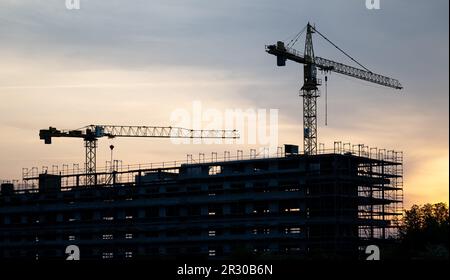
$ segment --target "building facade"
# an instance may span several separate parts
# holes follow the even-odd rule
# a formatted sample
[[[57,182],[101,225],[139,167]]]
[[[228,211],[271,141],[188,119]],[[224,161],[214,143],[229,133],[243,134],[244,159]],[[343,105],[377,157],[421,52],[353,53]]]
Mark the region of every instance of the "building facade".
[[[185,256],[224,259],[251,254],[269,257],[321,258],[344,258],[357,259],[364,244],[382,242],[395,233],[395,218],[401,211],[402,195],[402,160],[398,152],[369,154],[344,152],[335,152],[315,155],[285,154],[270,158],[253,158],[178,164],[167,167],[133,168],[96,173],[96,184],[87,186],[83,184],[83,173],[72,172],[46,173],[26,177],[27,187],[19,189],[8,183],[2,184],[0,199],[0,259],[64,259],[66,246],[73,245],[79,246],[81,259],[126,259],[171,258]]]

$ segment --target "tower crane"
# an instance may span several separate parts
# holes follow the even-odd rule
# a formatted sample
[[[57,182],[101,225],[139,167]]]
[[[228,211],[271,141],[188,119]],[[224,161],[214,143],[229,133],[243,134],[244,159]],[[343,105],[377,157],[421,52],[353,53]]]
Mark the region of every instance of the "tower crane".
[[[87,185],[95,185],[96,161],[96,151],[98,139],[104,137],[110,138],[123,137],[139,137],[162,138],[185,138],[216,139],[235,139],[239,138],[239,133],[235,130],[196,130],[178,127],[148,126],[129,126],[107,125],[89,125],[79,129],[73,130],[59,130],[53,127],[49,127],[49,129],[42,129],[39,134],[40,138],[46,144],[52,144],[52,138],[58,137],[75,138],[80,138],[84,140],[85,154],[85,159],[86,181]]]
[[[321,80],[317,78],[317,69],[326,72],[334,72],[373,83],[396,89],[403,89],[402,85],[398,80],[385,76],[374,73],[362,65],[318,31],[315,27],[308,23],[306,27],[290,42],[286,46],[283,41],[279,41],[274,45],[266,45],[266,52],[277,57],[277,66],[286,66],[286,60],[293,61],[304,65],[304,73],[303,85],[299,93],[303,98],[303,121],[304,129],[303,134],[305,154],[310,154],[312,155],[317,153],[317,99],[320,95],[318,88],[321,84]],[[318,34],[362,68],[357,68],[327,59],[319,57],[314,54],[312,34]],[[306,36],[304,54],[298,51],[289,46],[289,44],[297,41],[306,29]]]

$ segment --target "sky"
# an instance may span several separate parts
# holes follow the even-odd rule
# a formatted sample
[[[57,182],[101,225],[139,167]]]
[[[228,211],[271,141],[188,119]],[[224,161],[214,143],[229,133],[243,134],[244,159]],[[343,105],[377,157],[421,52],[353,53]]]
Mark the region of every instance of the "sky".
[[[417,0],[380,1],[380,10],[366,10],[365,0],[340,1],[310,0],[212,0],[135,0],[80,0],[80,9],[67,9],[64,0],[1,0],[0,7],[0,180],[22,179],[22,168],[84,163],[83,143],[78,139],[56,139],[52,145],[45,145],[38,137],[39,129],[50,127],[74,129],[93,124],[140,125],[168,126],[173,124],[173,113],[180,110],[193,111],[193,102],[200,102],[204,110],[215,109],[220,112],[230,109],[278,110],[278,144],[302,144],[302,103],[298,94],[303,74],[301,65],[290,62],[283,68],[277,67],[275,58],[264,51],[264,47],[279,40],[288,41],[310,21],[318,30],[372,71],[399,79],[405,89],[398,91],[332,73],[328,75],[328,126],[324,124],[324,97],[318,99],[319,141],[331,149],[335,140],[404,152],[405,186],[405,206],[430,202],[448,202],[449,190],[449,27],[448,0],[421,1]],[[130,139],[99,140],[98,165],[102,166],[109,158],[109,144],[115,144],[114,157],[126,164],[144,163],[186,159],[187,154],[205,153],[244,150],[245,155],[253,148],[262,148],[262,143],[200,145],[196,144],[176,145],[165,139]],[[352,65],[351,61],[322,39],[314,36],[315,55]],[[303,51],[304,38],[294,46]]]

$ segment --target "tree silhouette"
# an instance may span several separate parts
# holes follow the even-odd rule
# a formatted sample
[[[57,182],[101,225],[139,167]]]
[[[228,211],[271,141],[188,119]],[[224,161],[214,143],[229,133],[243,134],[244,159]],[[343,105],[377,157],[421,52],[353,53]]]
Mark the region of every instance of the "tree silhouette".
[[[406,211],[402,221],[402,225],[400,229],[400,234],[402,251],[407,257],[417,259],[448,259],[449,253],[449,211],[448,206],[444,203],[438,203],[434,204],[426,204],[422,206],[413,205],[410,210]]]

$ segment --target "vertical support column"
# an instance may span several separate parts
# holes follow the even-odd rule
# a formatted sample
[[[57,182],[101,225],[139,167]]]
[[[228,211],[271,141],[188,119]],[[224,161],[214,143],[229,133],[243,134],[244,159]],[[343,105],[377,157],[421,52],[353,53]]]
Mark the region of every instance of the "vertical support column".
[[[85,139],[85,164],[86,180],[86,184],[87,186],[91,186],[96,184],[96,157],[97,139],[93,138],[95,139]]]
[[[374,200],[373,185],[374,184],[370,183],[370,192],[369,190],[370,204],[370,236],[371,240],[374,240],[374,224],[373,226],[374,218]],[[371,178],[369,179],[372,179],[373,175],[371,174],[374,174],[372,162],[369,165],[369,173]]]
[[[300,94],[303,98],[303,108],[304,140],[304,150],[305,154],[313,155],[317,153],[317,99],[320,95],[317,87],[320,83],[317,79],[317,69],[314,64],[315,58],[313,46],[312,35],[314,31],[313,27],[308,22],[306,36],[304,57],[306,61],[304,68],[304,83],[301,89],[302,93]]]
[[[304,148],[305,154],[313,155],[317,154],[317,97],[319,97],[318,90],[304,90],[302,95],[303,99],[303,121],[304,129],[303,133],[304,143]]]
[[[382,194],[382,220],[384,223],[385,219],[385,186],[384,182],[385,178],[385,163],[383,158],[381,165],[382,163],[382,168],[381,166],[382,172],[381,170],[382,176],[381,174],[382,181],[381,192],[382,190],[381,196]],[[382,239],[384,240],[386,237],[386,227],[387,226],[383,225],[382,230]]]

